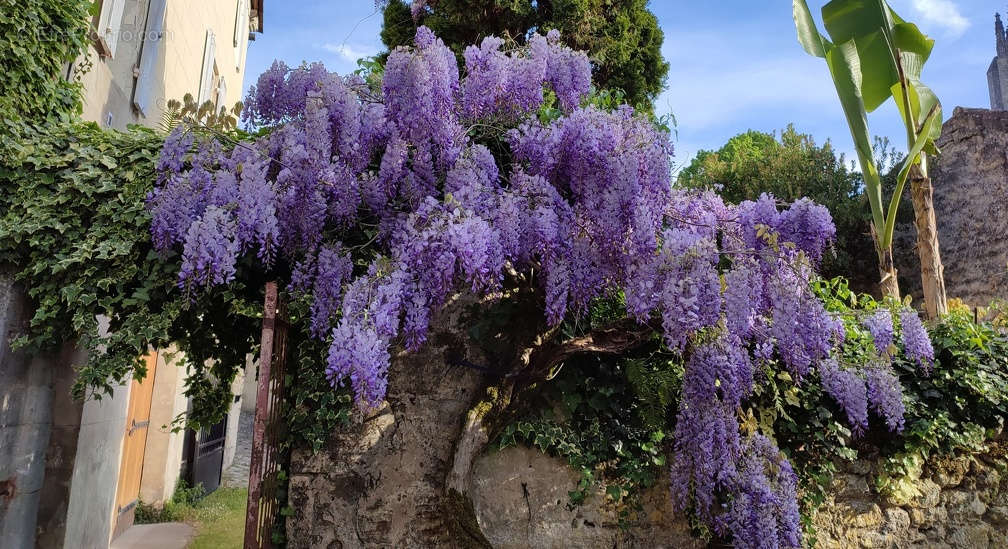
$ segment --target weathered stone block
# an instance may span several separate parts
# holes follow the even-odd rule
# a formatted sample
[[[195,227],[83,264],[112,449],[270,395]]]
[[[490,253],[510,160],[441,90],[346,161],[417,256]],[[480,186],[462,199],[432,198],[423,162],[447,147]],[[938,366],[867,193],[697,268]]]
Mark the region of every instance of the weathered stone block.
[[[864,499],[870,495],[870,491],[867,479],[864,475],[846,474],[836,474],[832,482],[831,491],[837,500]]]
[[[931,508],[937,506],[940,500],[941,490],[937,484],[930,479],[923,479],[916,484],[919,495],[907,502],[907,506],[911,508]]]
[[[932,507],[920,509],[909,509],[909,516],[913,526],[925,529],[930,527],[936,524],[940,524],[947,520],[948,516],[946,509],[943,507]]]
[[[977,549],[991,547],[990,542],[991,526],[981,523],[975,523],[971,524],[955,526],[950,528],[948,532],[948,543],[953,547],[967,549]]]
[[[657,486],[641,496],[646,510],[644,517],[630,523],[628,529],[620,529],[618,510],[606,502],[603,494],[595,492],[580,506],[570,509],[568,492],[577,485],[578,475],[562,461],[528,448],[508,448],[502,451],[490,453],[477,460],[473,470],[472,502],[478,524],[488,542],[495,548],[516,549],[532,547],[609,548],[651,547],[686,548],[704,546],[690,536],[688,524],[671,507],[667,484]]]
[[[906,510],[898,507],[891,507],[884,510],[884,515],[883,532],[889,534],[895,539],[900,539],[907,538],[911,524],[910,516]]]

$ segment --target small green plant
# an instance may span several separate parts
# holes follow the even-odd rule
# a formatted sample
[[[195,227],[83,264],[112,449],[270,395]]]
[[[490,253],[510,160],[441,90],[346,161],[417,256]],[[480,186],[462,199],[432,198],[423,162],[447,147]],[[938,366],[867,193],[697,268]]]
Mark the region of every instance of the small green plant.
[[[901,437],[882,446],[886,456],[885,473],[877,485],[881,491],[899,494],[902,480],[918,475],[921,464],[935,456],[987,451],[990,441],[1003,433],[1008,412],[1008,336],[994,324],[975,320],[974,312],[967,307],[953,304],[948,315],[930,332],[937,359],[934,371],[928,376],[913,375],[915,365],[900,361],[894,362],[904,388],[904,400],[906,404],[906,427]]]
[[[654,485],[666,465],[666,444],[674,416],[674,404],[681,384],[683,368],[673,355],[661,351],[656,344],[643,349],[636,355],[613,360],[592,356],[573,359],[566,364],[552,381],[544,385],[530,404],[530,413],[506,426],[499,435],[498,444],[500,448],[518,444],[533,446],[546,453],[565,459],[580,475],[579,483],[569,492],[570,506],[582,505],[594,492],[601,490],[607,504],[615,505],[623,526],[629,525],[640,508],[639,498],[641,491]]]
[[[172,497],[161,506],[141,502],[137,505],[134,522],[140,524],[183,521],[195,505],[207,495],[201,484],[191,488],[185,480],[180,478],[177,482]]]
[[[166,109],[162,116],[161,129],[167,133],[180,124],[217,131],[225,135],[237,129],[237,123],[243,107],[241,102],[237,103],[229,110],[222,105],[218,110],[210,100],[205,101],[202,105],[197,103],[191,94],[186,93],[181,101],[173,99],[167,102]]]

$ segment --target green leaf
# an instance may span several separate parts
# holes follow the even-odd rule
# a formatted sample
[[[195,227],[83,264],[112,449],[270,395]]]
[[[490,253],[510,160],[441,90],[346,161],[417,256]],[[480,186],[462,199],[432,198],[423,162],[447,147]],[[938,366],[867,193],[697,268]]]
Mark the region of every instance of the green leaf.
[[[795,24],[799,41],[807,53],[816,57],[825,58],[827,50],[832,46],[820,33],[817,28],[807,4],[805,0],[793,0],[793,17]]]
[[[611,484],[606,487],[606,494],[609,499],[613,501],[619,501],[621,498],[624,492],[623,488],[620,486]]]
[[[891,90],[892,85],[898,81],[898,71],[893,62],[890,49],[883,32],[879,30],[874,32],[855,38],[862,75],[861,90],[866,110],[871,113],[887,101],[892,95]]]
[[[885,216],[882,207],[881,181],[874,160],[865,107],[861,93],[861,73],[860,62],[855,42],[852,40],[836,45],[827,52],[826,59],[845,114],[862,170],[866,186],[866,192],[871,206],[873,223],[878,227],[885,227]],[[880,245],[886,248],[891,240],[891,233],[880,237]]]
[[[892,96],[892,87],[900,82],[901,77],[908,79],[919,79],[923,65],[930,55],[934,41],[922,33],[916,25],[904,21],[890,9],[884,0],[832,0],[823,9],[823,19],[831,38],[837,43],[855,40],[862,73],[860,87],[866,110],[871,113]]]
[[[890,202],[886,223],[886,234],[892,234],[895,224],[895,219],[901,197],[912,166],[918,163],[920,154],[929,143],[933,143],[931,136],[935,131],[940,132],[941,122],[941,110],[940,105],[934,105],[924,123],[922,128],[909,152],[897,177],[897,184]]]
[[[887,22],[887,13],[880,9],[884,4],[878,0],[831,0],[822,9],[823,22],[832,40],[837,43],[845,42],[874,33],[883,28],[889,26]]]
[[[911,78],[920,76],[920,67],[928,60],[934,45],[934,40],[923,34],[915,24],[904,22],[893,25],[892,30],[893,46],[902,53],[913,54],[915,66],[908,66],[904,61],[904,70],[906,75]]]
[[[907,80],[907,85],[911,111],[915,114],[911,124],[910,117],[906,111],[906,102],[904,98],[902,85],[898,82],[894,84],[891,90],[904,123],[916,135],[924,129],[928,129],[928,136],[932,142],[937,140],[940,136],[941,130],[942,111],[940,103],[937,97],[931,89],[922,83],[919,79],[913,78]],[[936,126],[925,123],[934,108],[937,108],[937,118],[940,122]],[[932,154],[936,154],[927,148],[929,144],[925,144],[925,150]]]

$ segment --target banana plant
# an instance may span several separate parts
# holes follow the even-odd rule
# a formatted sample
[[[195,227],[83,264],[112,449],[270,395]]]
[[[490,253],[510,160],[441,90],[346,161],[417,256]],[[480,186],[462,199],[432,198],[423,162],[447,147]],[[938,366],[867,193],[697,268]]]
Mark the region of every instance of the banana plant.
[[[808,54],[825,59],[847,120],[862,171],[872,215],[872,232],[879,258],[880,288],[884,294],[900,297],[892,251],[896,215],[906,183],[910,180],[912,184],[925,295],[929,314],[934,317],[944,313],[946,307],[934,214],[931,203],[932,187],[927,175],[927,154],[937,154],[936,141],[941,133],[942,107],[935,93],[921,82],[921,73],[935,42],[923,34],[916,25],[903,20],[882,0],[833,0],[822,7],[822,16],[829,38],[820,33],[805,0],[793,0],[793,14],[799,41]],[[881,179],[872,152],[867,116],[891,98],[895,100],[906,129],[908,154],[898,174],[896,187],[887,207],[883,202]]]

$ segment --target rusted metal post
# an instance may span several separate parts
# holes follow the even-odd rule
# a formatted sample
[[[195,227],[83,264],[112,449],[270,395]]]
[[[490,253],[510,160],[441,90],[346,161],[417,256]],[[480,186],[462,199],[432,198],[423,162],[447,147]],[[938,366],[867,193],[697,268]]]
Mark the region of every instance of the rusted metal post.
[[[257,394],[254,421],[253,439],[251,451],[244,547],[246,549],[255,549],[272,547],[272,541],[267,535],[264,540],[260,535],[263,518],[260,507],[265,469],[266,429],[270,413],[270,395],[271,367],[273,356],[278,304],[277,283],[268,281],[265,288],[265,298],[261,339]]]

